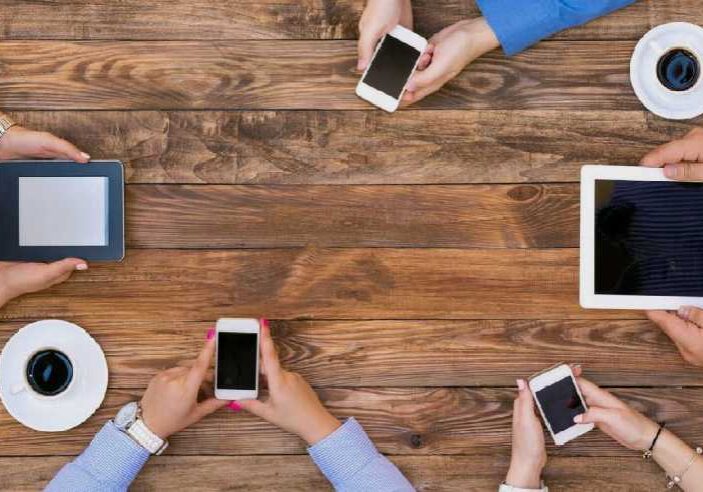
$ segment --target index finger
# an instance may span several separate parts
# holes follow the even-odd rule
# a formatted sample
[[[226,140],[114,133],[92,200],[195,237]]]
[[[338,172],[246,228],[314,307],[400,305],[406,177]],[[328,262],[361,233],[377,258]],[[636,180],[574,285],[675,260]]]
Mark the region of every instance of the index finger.
[[[205,378],[210,367],[211,361],[213,360],[215,352],[215,337],[214,337],[207,340],[204,346],[190,370],[189,375],[189,382],[193,385],[199,387],[202,382]]]
[[[679,348],[687,346],[687,342],[692,335],[696,335],[696,329],[677,315],[664,311],[647,311],[646,313],[649,319],[662,329]]]
[[[667,164],[676,164],[684,161],[691,162],[699,162],[703,161],[703,139],[687,137],[679,140],[675,140],[658,147],[646,155],[641,161],[641,165],[649,167],[661,167]]]

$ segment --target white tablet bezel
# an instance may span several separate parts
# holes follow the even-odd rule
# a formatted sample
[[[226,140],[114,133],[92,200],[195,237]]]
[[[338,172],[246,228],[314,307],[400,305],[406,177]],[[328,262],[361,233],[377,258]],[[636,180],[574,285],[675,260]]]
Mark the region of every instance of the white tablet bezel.
[[[691,297],[611,295],[596,294],[594,283],[595,260],[595,180],[647,181],[672,181],[665,177],[662,168],[653,168],[630,166],[613,166],[587,165],[582,168],[581,175],[581,222],[580,245],[580,303],[583,308],[592,309],[666,310],[677,310],[682,306],[695,306],[703,308],[703,298]]]

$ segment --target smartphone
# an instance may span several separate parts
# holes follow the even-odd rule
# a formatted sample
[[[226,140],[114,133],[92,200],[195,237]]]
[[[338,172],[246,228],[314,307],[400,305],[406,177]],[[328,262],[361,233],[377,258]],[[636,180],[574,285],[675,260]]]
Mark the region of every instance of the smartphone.
[[[215,379],[215,398],[225,400],[241,400],[254,399],[258,398],[260,325],[260,321],[256,319],[228,319],[224,318],[219,320],[216,325],[216,356]]]
[[[388,112],[393,112],[398,108],[408,82],[415,71],[420,59],[428,44],[426,39],[410,30],[398,25],[383,38],[377,47],[373,58],[357,86],[356,95]]]
[[[587,412],[587,406],[579,389],[570,366],[566,364],[560,364],[533,376],[529,381],[529,386],[544,421],[557,446],[561,446],[574,439],[588,432],[594,428],[594,424],[574,424],[574,417]]]

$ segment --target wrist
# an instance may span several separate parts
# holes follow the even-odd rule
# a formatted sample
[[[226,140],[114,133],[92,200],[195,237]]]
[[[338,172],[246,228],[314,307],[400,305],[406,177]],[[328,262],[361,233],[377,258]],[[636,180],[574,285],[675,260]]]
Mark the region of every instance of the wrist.
[[[143,403],[142,404],[142,409],[141,418],[148,429],[153,433],[160,438],[164,440],[168,439],[173,433],[156,418],[154,418],[148,409],[144,408]]]
[[[302,431],[299,435],[309,446],[313,446],[327,437],[337,430],[342,425],[340,421],[327,411],[326,411],[318,417],[312,420],[310,427]]]
[[[515,463],[511,463],[510,468],[505,480],[506,484],[515,487],[527,489],[540,489],[542,481],[541,480],[543,466],[535,464]]]
[[[659,424],[655,423],[654,421],[648,420],[646,425],[644,425],[639,440],[635,446],[637,450],[644,451],[648,450],[652,444],[653,441],[659,430]]]
[[[480,17],[463,21],[467,25],[467,29],[471,32],[471,42],[468,49],[473,50],[476,58],[488,52],[500,47],[500,42],[495,33],[484,17]]]

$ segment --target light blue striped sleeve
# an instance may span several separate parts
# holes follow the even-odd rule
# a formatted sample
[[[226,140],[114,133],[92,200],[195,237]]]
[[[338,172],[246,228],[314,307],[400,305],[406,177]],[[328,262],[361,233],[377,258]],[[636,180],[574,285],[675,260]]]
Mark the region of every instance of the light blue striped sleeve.
[[[559,31],[582,24],[633,3],[636,0],[476,0],[482,13],[500,41],[504,51],[508,55],[513,55],[525,49],[535,43]]]
[[[392,462],[380,454],[361,426],[354,418],[350,418],[334,432],[321,441],[308,449],[310,456],[321,471],[327,478],[338,492],[412,492],[414,488]]]
[[[64,466],[47,486],[45,491],[52,492],[117,492],[126,491],[148,460],[150,455],[147,450],[140,446],[126,434],[118,430],[110,420],[96,435],[88,447],[73,461]]]

